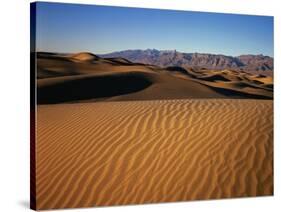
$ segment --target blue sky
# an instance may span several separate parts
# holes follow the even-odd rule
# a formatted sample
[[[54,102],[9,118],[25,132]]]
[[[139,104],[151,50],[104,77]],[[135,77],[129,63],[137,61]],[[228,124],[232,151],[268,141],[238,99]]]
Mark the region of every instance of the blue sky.
[[[267,16],[255,16],[196,12],[134,8],[114,7],[87,5],[39,2],[37,5],[36,29],[37,47],[37,51],[64,52],[73,52],[88,51],[99,54],[130,49],[142,49],[153,48],[161,50],[174,50],[193,53],[194,52],[205,53],[222,54],[235,56],[243,54],[261,54],[273,56],[273,17]]]

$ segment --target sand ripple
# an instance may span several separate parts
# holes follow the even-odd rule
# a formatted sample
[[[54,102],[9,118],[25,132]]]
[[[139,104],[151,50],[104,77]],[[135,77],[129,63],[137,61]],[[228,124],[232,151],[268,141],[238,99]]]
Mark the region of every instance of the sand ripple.
[[[201,100],[164,100],[146,101],[49,105],[42,105],[38,107],[36,156],[37,160],[36,186],[37,190],[37,205],[39,209],[100,206],[126,204],[133,204],[238,197],[243,197],[273,194],[273,102],[269,100]]]

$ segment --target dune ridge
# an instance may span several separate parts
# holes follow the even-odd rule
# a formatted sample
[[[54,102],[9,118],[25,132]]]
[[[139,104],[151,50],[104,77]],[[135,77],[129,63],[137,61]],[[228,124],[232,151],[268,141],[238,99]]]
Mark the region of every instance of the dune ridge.
[[[36,151],[37,159],[36,184],[38,209],[102,206],[194,200],[273,195],[273,101],[266,100],[188,99],[190,100],[164,100],[84,103],[48,105],[39,105],[37,111],[37,147]]]
[[[101,58],[91,53],[85,52],[74,54],[41,53],[37,53],[38,66],[37,81],[38,94],[37,99],[39,104],[49,104],[70,102],[116,101],[144,100],[161,99],[212,98],[234,98],[273,99],[273,77],[267,76],[250,74],[242,71],[228,70],[213,70],[177,67],[177,66],[163,68],[153,65],[134,63],[122,58]]]
[[[84,61],[91,62],[99,59],[99,57],[98,56],[88,52],[81,52],[79,53],[68,56],[70,57],[68,58],[79,61]]]

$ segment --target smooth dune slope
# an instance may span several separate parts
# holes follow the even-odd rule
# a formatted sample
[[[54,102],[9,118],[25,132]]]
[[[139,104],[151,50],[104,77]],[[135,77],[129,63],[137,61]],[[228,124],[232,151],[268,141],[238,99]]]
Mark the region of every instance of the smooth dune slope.
[[[37,139],[36,148],[37,166],[36,173],[37,205],[38,209],[102,206],[114,205],[178,201],[256,196],[273,194],[273,100],[262,100],[190,99],[188,100],[168,100],[84,103],[48,105],[39,105],[37,109]]]

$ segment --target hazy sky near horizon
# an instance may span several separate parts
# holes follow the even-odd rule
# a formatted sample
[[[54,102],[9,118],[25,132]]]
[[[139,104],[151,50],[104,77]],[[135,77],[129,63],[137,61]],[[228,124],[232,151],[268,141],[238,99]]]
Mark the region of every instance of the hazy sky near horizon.
[[[174,50],[191,53],[195,52],[204,53],[222,54],[235,56],[243,54],[261,54],[273,56],[273,17],[269,16],[255,16],[197,12],[166,10],[117,7],[87,5],[39,2],[36,7],[37,9],[36,26],[36,41],[37,51],[64,52],[75,52],[88,51],[98,54],[107,53],[129,49],[142,49],[153,48],[161,50]]]

